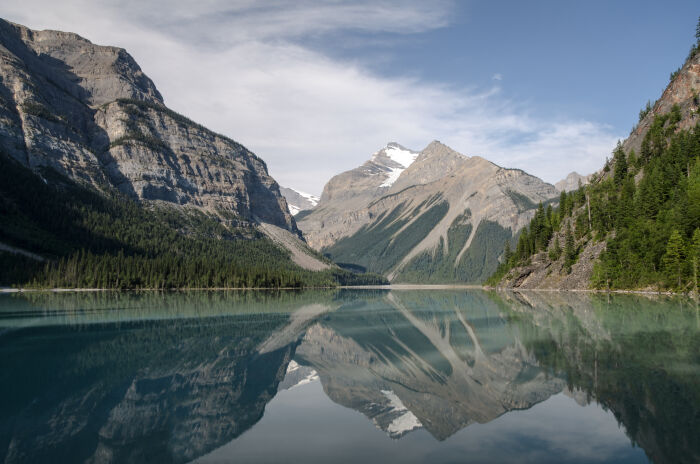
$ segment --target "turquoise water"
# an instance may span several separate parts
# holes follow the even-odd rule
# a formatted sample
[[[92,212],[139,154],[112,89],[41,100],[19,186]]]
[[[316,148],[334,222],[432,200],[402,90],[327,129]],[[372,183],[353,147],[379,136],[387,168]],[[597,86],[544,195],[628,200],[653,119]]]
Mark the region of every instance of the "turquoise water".
[[[0,459],[7,463],[271,462],[402,462],[665,463],[700,462],[700,310],[692,300],[624,295],[613,296],[570,293],[505,293],[449,290],[381,291],[340,290],[307,292],[84,293],[0,295]]]

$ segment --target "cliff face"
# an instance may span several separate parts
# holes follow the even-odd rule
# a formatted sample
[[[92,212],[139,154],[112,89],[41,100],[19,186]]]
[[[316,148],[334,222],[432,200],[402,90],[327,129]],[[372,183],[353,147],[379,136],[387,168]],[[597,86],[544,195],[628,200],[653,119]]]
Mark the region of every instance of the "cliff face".
[[[74,34],[55,31],[35,31],[0,19],[0,148],[23,165],[39,173],[48,168],[104,191],[117,190],[138,201],[167,203],[195,207],[220,216],[238,225],[266,222],[298,234],[296,225],[274,179],[268,175],[266,164],[243,146],[223,136],[216,134],[168,109],[155,86],[125,50],[113,47],[98,46]]]
[[[570,192],[578,189],[580,185],[585,185],[589,183],[592,178],[592,174],[587,175],[583,176],[575,172],[571,172],[563,179],[555,183],[555,187],[559,192],[564,191]]]
[[[477,282],[486,278],[495,268],[505,240],[509,239],[530,220],[538,203],[550,201],[558,195],[554,187],[522,171],[502,168],[480,157],[467,157],[436,141],[417,154],[391,143],[362,166],[334,177],[326,186],[319,205],[298,222],[310,245],[327,253],[338,262],[358,265],[373,271],[387,274],[391,280],[414,281],[458,281]],[[384,155],[398,149],[404,150],[408,164],[389,164]]]
[[[656,116],[669,113],[674,105],[679,105],[681,112],[681,119],[678,125],[678,129],[688,129],[694,127],[700,120],[700,114],[697,110],[698,104],[698,92],[700,92],[700,53],[696,53],[694,57],[686,61],[677,74],[668,85],[660,97],[654,104],[651,110],[646,114],[624,142],[623,147],[626,154],[633,150],[639,155],[643,139],[650,128]]]

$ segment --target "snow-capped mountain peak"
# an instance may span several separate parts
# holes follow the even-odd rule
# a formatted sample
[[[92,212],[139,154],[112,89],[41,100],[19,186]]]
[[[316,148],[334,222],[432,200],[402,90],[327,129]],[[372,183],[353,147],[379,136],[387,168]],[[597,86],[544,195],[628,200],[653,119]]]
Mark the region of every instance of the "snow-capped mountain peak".
[[[419,153],[408,149],[394,142],[389,142],[387,146],[373,155],[372,161],[378,164],[383,164],[388,170],[388,176],[379,187],[390,187],[398,179],[402,172],[412,164],[418,158]]]
[[[320,197],[300,191],[292,188],[280,187],[280,191],[287,201],[289,210],[292,215],[295,215],[301,211],[314,208],[319,203]]]

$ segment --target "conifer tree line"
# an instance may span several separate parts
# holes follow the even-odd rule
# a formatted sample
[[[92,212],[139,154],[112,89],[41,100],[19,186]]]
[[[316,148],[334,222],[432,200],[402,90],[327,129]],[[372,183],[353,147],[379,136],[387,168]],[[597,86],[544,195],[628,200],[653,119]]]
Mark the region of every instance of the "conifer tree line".
[[[561,192],[557,208],[540,206],[531,222],[520,234],[515,252],[507,245],[502,264],[489,282],[495,284],[512,268],[528,264],[534,254],[547,251],[550,259],[557,260],[563,255],[565,272],[570,272],[582,248],[591,240],[606,242],[606,248],[595,265],[591,285],[600,289],[629,289],[652,288],[686,292],[697,291],[700,271],[700,124],[689,130],[678,130],[682,112],[677,105],[667,114],[657,115],[643,140],[639,154],[632,150],[627,154],[619,142],[613,153],[612,160],[606,164],[601,175],[589,184],[573,192]]]
[[[557,209],[540,205],[530,224],[520,234],[515,252],[506,244],[502,264],[486,283],[495,285],[513,268],[528,264],[536,253],[546,251],[553,262],[564,256],[563,269],[569,273],[581,250],[590,240],[606,242],[606,247],[594,267],[591,285],[599,289],[636,289],[649,288],[698,293],[700,274],[700,123],[688,130],[678,129],[682,118],[681,108],[675,104],[668,113],[655,115],[637,154],[633,149],[626,153],[619,141],[611,160],[607,161],[601,174],[588,185],[570,193],[561,192]],[[686,61],[693,59],[700,51],[700,21],[699,17],[694,42]],[[692,89],[691,113],[700,114],[700,99],[697,89]],[[639,115],[640,121],[653,110],[649,101]],[[679,75],[680,69],[671,74],[671,81]],[[559,241],[563,236],[564,248]]]
[[[324,286],[336,286],[340,284],[374,284],[387,282],[380,275],[356,274],[336,268],[321,272],[303,270],[292,262],[287,251],[278,247],[251,226],[227,226],[212,216],[199,211],[164,207],[150,208],[114,193],[104,194],[77,184],[49,169],[43,171],[40,177],[0,152],[0,242],[39,254],[47,259],[42,262],[17,254],[0,251],[0,284],[30,287],[101,288],[268,288]]]

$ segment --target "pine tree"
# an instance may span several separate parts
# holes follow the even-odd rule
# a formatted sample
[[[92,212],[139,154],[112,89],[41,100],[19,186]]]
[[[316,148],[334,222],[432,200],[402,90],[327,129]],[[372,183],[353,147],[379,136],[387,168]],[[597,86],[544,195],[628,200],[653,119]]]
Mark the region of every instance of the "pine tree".
[[[552,246],[549,251],[549,258],[553,261],[554,261],[558,260],[561,255],[562,251],[559,241],[559,237],[555,237],[553,241],[554,242]]]
[[[613,153],[614,169],[614,180],[617,185],[621,185],[627,174],[628,170],[627,160],[622,145],[619,140],[617,146]]]
[[[568,274],[571,272],[571,267],[575,261],[576,256],[575,243],[571,228],[570,222],[568,222],[565,237],[565,247],[564,251],[565,257],[565,262],[564,264]]]
[[[567,196],[566,191],[562,191],[560,194],[559,205],[559,210],[560,222],[566,214],[565,213],[567,209]]]
[[[681,288],[683,257],[683,239],[678,230],[674,229],[671,234],[667,243],[666,252],[663,259],[664,266],[668,280],[671,282],[677,283],[677,289]]]
[[[505,242],[504,249],[503,262],[507,264],[510,260],[513,254],[511,250],[510,240],[506,240]]]
[[[698,273],[700,265],[700,228],[697,228],[693,234],[691,242],[690,251],[689,255],[693,271],[694,294],[698,295]]]

